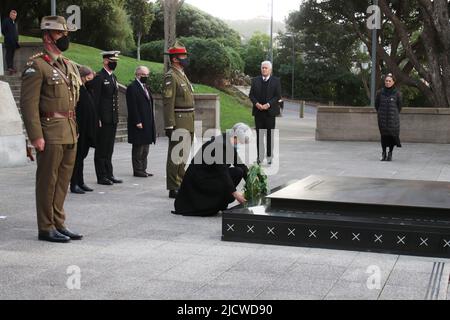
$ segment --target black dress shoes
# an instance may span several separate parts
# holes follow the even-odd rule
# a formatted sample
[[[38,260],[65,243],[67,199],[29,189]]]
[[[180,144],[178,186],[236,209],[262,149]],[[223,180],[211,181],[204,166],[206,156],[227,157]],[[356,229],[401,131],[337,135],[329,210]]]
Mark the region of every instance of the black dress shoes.
[[[387,161],[389,161],[389,162],[393,160],[393,153],[391,152],[389,152],[387,157]]]
[[[85,192],[80,186],[76,185],[71,185],[70,188],[71,193],[78,194],[85,194]]]
[[[112,177],[108,177],[109,180],[115,184],[119,184],[123,183],[123,181],[114,177],[113,175]]]
[[[67,229],[58,229],[57,231],[61,234],[65,236],[72,240],[82,240],[83,236],[84,235],[78,234]]]
[[[380,161],[384,161],[382,162],[387,161],[387,156],[386,152],[383,152],[382,155],[382,157]]]
[[[154,175],[150,173],[145,172],[147,173],[145,174],[149,177],[153,177]]]
[[[56,230],[53,230],[49,231],[39,231],[38,239],[42,241],[45,241],[57,243],[66,243],[70,242],[71,238],[67,236],[62,234]]]
[[[176,199],[176,198],[178,194],[178,190],[170,190],[169,193],[169,198],[172,199]]]
[[[101,178],[98,180],[98,184],[103,185],[105,185],[110,186],[114,184],[112,181],[106,178]]]
[[[88,192],[93,192],[94,190],[86,185],[87,184],[83,184],[81,185],[80,186],[80,187],[83,191]]]
[[[148,176],[148,174],[143,172],[135,172],[134,175],[134,177],[147,178]]]

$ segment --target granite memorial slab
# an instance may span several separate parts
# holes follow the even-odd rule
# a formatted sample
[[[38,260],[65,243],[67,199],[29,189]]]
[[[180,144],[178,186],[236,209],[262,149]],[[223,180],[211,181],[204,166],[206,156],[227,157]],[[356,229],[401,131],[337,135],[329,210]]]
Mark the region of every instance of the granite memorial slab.
[[[364,251],[424,256],[450,257],[450,183],[442,182],[319,176],[310,176],[303,180],[290,183],[274,190],[270,195],[247,204],[230,209],[223,214],[223,223],[222,240],[270,244]]]

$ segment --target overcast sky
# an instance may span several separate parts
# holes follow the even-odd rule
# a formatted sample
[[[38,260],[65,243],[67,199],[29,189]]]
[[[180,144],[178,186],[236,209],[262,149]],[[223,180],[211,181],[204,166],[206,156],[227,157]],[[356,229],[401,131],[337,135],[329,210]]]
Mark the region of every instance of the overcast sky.
[[[270,17],[270,6],[271,0],[186,0],[187,3],[191,4],[216,17],[227,20],[244,20],[262,16],[265,17]],[[274,0],[274,19],[277,21],[283,21],[290,11],[298,10],[301,0]]]

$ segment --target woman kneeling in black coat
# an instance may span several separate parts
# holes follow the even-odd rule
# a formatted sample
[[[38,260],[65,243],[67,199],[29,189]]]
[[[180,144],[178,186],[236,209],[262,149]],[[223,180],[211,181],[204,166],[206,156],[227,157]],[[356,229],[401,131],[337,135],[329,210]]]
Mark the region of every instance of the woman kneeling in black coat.
[[[375,105],[378,115],[378,123],[381,136],[381,141],[383,152],[381,161],[392,161],[393,151],[395,146],[402,147],[400,140],[400,113],[402,109],[402,100],[400,91],[395,86],[395,79],[392,74],[388,74],[385,78],[385,85],[383,89],[378,92]],[[389,147],[389,152],[387,155],[387,147]]]
[[[202,146],[201,150],[196,154],[187,171],[184,178],[175,202],[175,214],[187,216],[211,216],[216,215],[219,211],[226,210],[229,204],[236,200],[241,204],[247,202],[243,195],[235,189],[243,179],[246,179],[248,171],[247,165],[243,164],[237,153],[237,146],[240,144],[248,144],[251,133],[251,129],[245,124],[240,123],[235,125],[231,131],[219,136],[213,138]]]

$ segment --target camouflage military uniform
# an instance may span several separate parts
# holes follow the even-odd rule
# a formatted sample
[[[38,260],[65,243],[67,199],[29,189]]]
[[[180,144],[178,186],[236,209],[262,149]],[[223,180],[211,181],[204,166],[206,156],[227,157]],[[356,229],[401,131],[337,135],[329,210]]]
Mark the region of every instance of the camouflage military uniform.
[[[167,164],[167,190],[178,190],[180,186],[185,173],[185,169],[194,135],[194,90],[192,85],[183,71],[173,67],[166,73],[164,80],[164,92],[163,96],[165,128],[174,130],[185,129],[186,135],[180,140],[170,141],[169,146]],[[176,151],[172,156],[172,151],[181,142],[184,146],[183,151],[180,155]]]

